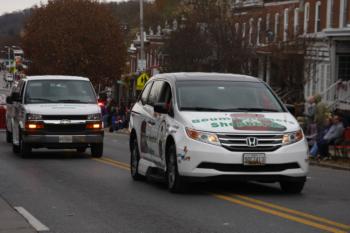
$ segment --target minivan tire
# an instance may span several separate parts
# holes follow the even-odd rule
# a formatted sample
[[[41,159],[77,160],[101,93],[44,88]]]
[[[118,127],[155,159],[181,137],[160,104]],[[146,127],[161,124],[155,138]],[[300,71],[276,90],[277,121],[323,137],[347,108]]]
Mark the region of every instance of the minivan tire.
[[[178,172],[176,149],[174,144],[172,144],[168,147],[167,152],[167,158],[166,162],[167,166],[166,173],[167,182],[169,191],[173,193],[182,193],[186,191],[187,187],[187,185],[184,179],[184,177],[181,177]]]
[[[130,172],[133,179],[133,180],[138,181],[143,180],[146,178],[140,174],[139,173],[138,169],[139,165],[140,157],[137,140],[135,137],[134,139],[132,139],[130,151]]]
[[[300,194],[303,189],[305,183],[304,181],[300,182],[281,181],[280,181],[280,185],[282,190],[287,193],[296,194]]]
[[[92,157],[97,158],[101,158],[103,155],[103,143],[98,143],[96,144],[92,144],[91,147],[91,153]]]

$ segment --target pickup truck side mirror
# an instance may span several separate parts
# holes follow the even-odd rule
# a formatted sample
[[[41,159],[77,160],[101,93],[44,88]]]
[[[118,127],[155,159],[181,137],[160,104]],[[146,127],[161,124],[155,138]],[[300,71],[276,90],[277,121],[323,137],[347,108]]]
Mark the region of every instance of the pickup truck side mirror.
[[[6,103],[8,104],[12,104],[13,101],[12,100],[11,96],[7,96],[6,99]]]

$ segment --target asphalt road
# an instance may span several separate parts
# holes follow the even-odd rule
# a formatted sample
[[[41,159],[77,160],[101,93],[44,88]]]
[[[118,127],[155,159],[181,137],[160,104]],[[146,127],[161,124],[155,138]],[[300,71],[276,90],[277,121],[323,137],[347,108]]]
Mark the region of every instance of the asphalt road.
[[[237,183],[217,183],[193,185],[187,194],[170,194],[164,184],[150,181],[146,182],[135,182],[130,178],[128,165],[129,159],[128,136],[119,134],[107,135],[105,141],[105,156],[101,159],[92,159],[88,153],[83,154],[67,151],[54,152],[45,150],[35,151],[32,157],[23,159],[13,154],[10,145],[6,144],[4,133],[0,133],[0,194],[13,206],[20,206],[24,208],[49,228],[50,232],[61,233],[171,233],[256,233],[350,232],[350,172],[317,167],[311,167],[310,177],[302,195],[289,195],[282,192],[277,184]]]

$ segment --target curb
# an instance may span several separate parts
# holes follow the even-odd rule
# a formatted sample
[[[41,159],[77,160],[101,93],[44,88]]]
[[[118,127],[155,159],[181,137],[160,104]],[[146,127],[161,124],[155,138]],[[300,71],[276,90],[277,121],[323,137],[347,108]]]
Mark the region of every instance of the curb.
[[[340,165],[332,164],[323,163],[323,162],[310,161],[310,165],[315,166],[323,167],[328,168],[339,170],[350,171],[350,167],[345,167]]]

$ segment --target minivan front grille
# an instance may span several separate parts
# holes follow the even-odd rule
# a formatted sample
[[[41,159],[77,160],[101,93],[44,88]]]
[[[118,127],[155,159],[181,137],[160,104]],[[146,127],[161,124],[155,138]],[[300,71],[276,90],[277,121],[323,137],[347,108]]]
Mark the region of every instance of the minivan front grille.
[[[245,152],[271,152],[276,150],[282,146],[283,134],[230,134],[219,134],[217,135],[222,146],[230,151]],[[250,144],[249,142],[250,139]]]

